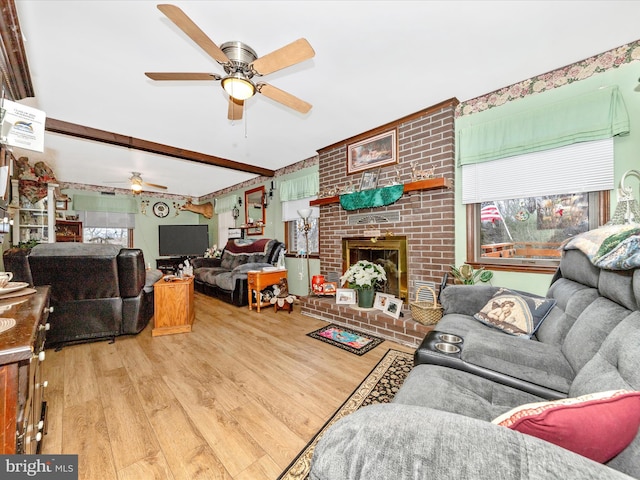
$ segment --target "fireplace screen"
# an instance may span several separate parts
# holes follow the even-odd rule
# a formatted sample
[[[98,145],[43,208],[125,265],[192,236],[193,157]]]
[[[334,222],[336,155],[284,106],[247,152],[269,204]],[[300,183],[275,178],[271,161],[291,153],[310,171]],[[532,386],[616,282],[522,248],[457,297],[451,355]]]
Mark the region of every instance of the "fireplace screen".
[[[406,237],[397,237],[371,240],[371,238],[342,238],[343,273],[351,265],[361,260],[366,260],[381,265],[385,269],[387,280],[383,292],[390,294],[407,301],[407,250]]]

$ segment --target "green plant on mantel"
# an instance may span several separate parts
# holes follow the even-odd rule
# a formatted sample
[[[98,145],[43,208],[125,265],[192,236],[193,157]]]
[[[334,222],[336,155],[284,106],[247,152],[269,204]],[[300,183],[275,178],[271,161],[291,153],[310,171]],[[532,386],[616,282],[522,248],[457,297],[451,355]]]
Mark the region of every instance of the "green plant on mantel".
[[[451,266],[451,272],[455,279],[465,285],[473,285],[479,282],[487,283],[493,278],[493,272],[486,270],[482,267],[478,269],[474,269],[470,264],[464,264],[459,267]]]

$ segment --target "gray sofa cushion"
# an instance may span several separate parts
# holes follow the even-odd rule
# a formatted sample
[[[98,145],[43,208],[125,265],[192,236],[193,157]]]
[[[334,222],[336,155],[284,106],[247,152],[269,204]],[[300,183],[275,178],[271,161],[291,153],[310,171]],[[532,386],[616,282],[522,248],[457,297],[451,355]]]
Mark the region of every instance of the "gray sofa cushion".
[[[364,407],[336,422],[320,439],[314,451],[309,478],[313,480],[345,480],[349,479],[390,480],[454,479],[463,480],[548,480],[553,479],[608,480],[629,479],[629,477],[603,465],[534,437],[486,422],[442,411],[392,403]]]
[[[543,401],[542,398],[486,379],[469,373],[435,365],[417,365],[412,370],[393,399],[394,403],[427,407],[459,414],[487,421],[491,420],[517,406],[522,404]]]
[[[537,385],[543,385],[554,390],[567,393],[575,375],[575,371],[557,346],[505,335],[499,342],[495,342],[495,335],[489,331],[474,331],[468,333],[465,338],[465,345],[462,351],[461,358],[466,362],[521,379]]]
[[[574,397],[593,392],[620,389],[640,390],[640,312],[636,311],[621,322],[606,339],[600,349],[576,376],[568,395]],[[612,467],[640,479],[640,431],[634,441],[621,453],[607,464]]]

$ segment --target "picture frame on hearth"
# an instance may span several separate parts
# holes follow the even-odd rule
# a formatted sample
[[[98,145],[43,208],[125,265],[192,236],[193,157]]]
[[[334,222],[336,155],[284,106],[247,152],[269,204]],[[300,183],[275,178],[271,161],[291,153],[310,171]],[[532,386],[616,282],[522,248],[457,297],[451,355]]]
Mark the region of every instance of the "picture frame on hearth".
[[[363,172],[360,186],[359,190],[362,191],[376,188],[380,171],[379,167],[378,169],[374,170],[368,171]]]
[[[403,302],[401,299],[393,297],[394,298],[388,298],[386,306],[382,312],[396,319],[398,319],[401,313],[402,306]]]
[[[351,144],[347,145],[347,174],[351,174],[384,166],[398,163],[398,154],[397,133],[396,128]]]
[[[338,288],[336,291],[336,304],[346,304],[348,305],[355,304],[357,300],[356,291],[353,289]]]
[[[376,292],[373,308],[384,311],[388,305],[388,301],[390,298],[394,298],[394,295],[389,294],[380,292]]]

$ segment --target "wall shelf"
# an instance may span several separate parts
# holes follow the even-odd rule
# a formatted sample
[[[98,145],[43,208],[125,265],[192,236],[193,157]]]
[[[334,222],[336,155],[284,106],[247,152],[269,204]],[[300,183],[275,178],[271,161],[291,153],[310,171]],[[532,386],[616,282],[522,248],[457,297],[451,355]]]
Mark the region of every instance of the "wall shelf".
[[[405,184],[404,189],[405,194],[410,192],[417,191],[440,189],[446,188],[450,189],[453,188],[453,180],[446,178],[441,177],[422,180]],[[310,201],[310,206],[322,206],[341,202],[338,194],[336,196],[320,198]]]

